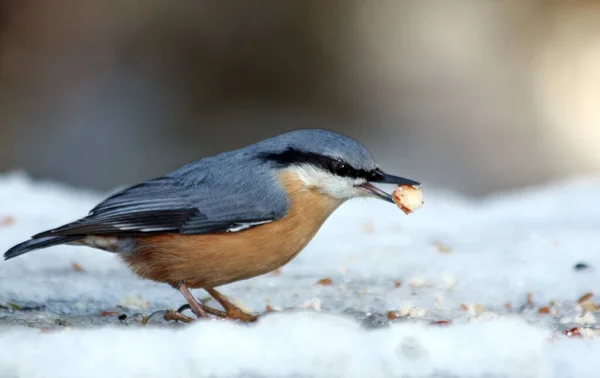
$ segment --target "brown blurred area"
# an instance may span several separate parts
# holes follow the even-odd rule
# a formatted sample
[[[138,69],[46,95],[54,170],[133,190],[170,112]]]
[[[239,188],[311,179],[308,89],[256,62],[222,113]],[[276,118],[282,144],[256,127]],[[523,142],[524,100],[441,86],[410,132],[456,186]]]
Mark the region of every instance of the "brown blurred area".
[[[36,177],[51,178],[78,185],[107,189],[160,175],[186,162],[245,145],[293,128],[320,127],[342,132],[363,141],[388,170],[419,180],[430,186],[445,187],[476,195],[598,171],[600,163],[600,1],[515,1],[487,0],[368,1],[266,0],[260,1],[0,0],[0,170],[24,169]]]

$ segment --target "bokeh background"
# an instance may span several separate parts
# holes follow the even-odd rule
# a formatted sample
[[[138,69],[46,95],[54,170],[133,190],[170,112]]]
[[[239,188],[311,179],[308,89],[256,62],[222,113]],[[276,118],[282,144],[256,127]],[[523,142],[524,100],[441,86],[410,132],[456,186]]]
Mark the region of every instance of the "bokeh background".
[[[22,169],[39,178],[50,178],[76,185],[106,190],[166,173],[184,163],[228,149],[237,148],[287,130],[302,127],[322,127],[342,132],[363,141],[389,170],[417,179],[431,186],[450,188],[474,196],[599,171],[600,163],[600,1],[484,0],[369,1],[271,0],[256,1],[160,0],[0,0],[0,171]]]

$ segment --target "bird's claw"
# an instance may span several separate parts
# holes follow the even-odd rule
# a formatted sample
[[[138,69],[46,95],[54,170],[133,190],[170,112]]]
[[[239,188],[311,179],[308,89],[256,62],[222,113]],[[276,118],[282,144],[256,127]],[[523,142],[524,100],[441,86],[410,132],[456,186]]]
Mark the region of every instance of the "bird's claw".
[[[179,313],[181,313],[186,310],[191,310],[191,306],[187,303],[183,305],[178,308],[177,311]]]
[[[141,321],[142,325],[146,325],[159,318],[163,318],[166,313],[166,310],[160,310],[154,312],[148,316],[144,316]]]

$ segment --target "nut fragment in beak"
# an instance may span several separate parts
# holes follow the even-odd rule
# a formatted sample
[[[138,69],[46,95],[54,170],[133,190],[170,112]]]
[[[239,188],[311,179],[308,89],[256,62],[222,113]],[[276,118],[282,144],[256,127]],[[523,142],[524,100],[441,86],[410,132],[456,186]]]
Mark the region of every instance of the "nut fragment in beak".
[[[401,185],[396,188],[392,194],[393,200],[400,209],[407,215],[420,208],[424,202],[423,199],[423,194],[419,187],[407,185]]]

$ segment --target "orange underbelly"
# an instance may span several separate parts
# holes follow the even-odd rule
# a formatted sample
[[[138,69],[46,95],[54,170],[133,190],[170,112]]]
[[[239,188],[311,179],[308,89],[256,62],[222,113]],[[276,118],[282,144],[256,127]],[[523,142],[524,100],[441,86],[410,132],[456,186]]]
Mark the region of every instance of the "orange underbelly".
[[[296,179],[283,176],[282,181],[290,193],[291,205],[287,215],[282,219],[239,232],[201,235],[191,235],[169,234],[137,238],[137,246],[132,253],[122,254],[123,258],[135,273],[144,278],[172,284],[182,281],[190,288],[214,287],[264,274],[284,265],[292,259],[308,244],[331,213],[339,206],[341,202],[306,188]]]

